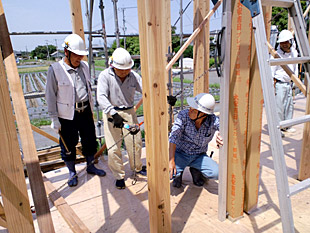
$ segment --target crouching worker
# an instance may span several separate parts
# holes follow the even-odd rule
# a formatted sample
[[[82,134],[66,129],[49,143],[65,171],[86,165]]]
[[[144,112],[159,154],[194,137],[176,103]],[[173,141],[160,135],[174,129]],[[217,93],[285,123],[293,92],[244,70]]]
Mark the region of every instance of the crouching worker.
[[[121,150],[122,138],[123,136],[127,135],[124,139],[129,159],[130,169],[146,177],[147,174],[145,166],[142,166],[141,156],[142,140],[140,131],[135,135],[128,135],[128,130],[123,128],[124,123],[131,125],[138,124],[137,116],[134,109],[134,96],[136,91],[142,93],[142,80],[139,74],[131,70],[134,64],[134,63],[128,51],[122,48],[118,48],[112,53],[111,63],[111,67],[101,72],[98,79],[97,99],[103,110],[104,131],[107,148],[110,148],[108,152],[108,164],[116,180],[115,186],[119,189],[125,189],[125,174]]]
[[[87,172],[91,174],[102,176],[106,175],[105,171],[96,168],[92,162],[97,151],[97,145],[94,122],[92,112],[92,99],[89,70],[86,62],[82,61],[83,57],[88,54],[84,42],[81,37],[76,34],[71,34],[65,38],[63,45],[65,53],[65,57],[60,61],[51,65],[48,70],[47,76],[46,93],[46,99],[48,107],[48,111],[52,121],[51,127],[61,136],[59,140],[61,149],[61,156],[69,170],[69,186],[76,186],[78,183],[78,177],[76,177],[75,161],[76,159],[76,147],[80,135],[82,147],[82,152],[87,161]]]
[[[216,134],[216,141],[217,145],[223,145],[223,141],[219,133],[219,119],[214,114],[215,98],[211,95],[206,93],[202,93],[194,97],[189,97],[186,99],[191,109],[187,109],[180,111],[173,125],[169,138],[169,161],[170,179],[174,178],[173,183],[174,187],[180,188],[182,184],[182,175],[185,167],[189,166],[193,179],[194,185],[202,186],[204,182],[201,176],[201,173],[205,178],[212,179],[218,179],[218,164],[213,160],[207,156],[208,144]]]

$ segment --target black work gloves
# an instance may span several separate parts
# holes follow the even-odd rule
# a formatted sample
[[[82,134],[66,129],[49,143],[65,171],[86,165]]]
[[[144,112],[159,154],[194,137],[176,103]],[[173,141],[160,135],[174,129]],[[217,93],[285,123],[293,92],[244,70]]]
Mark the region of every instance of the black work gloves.
[[[128,122],[122,118],[117,112],[116,114],[112,115],[114,126],[116,128],[122,128],[124,126],[124,122]]]
[[[170,95],[168,97],[167,95],[167,100],[169,105],[174,106],[177,100],[176,96]]]

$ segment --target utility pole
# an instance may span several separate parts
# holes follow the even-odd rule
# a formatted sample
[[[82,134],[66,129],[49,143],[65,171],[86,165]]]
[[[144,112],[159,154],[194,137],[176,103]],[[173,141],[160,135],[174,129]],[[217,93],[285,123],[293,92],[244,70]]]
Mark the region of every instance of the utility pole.
[[[125,18],[125,8],[121,8],[123,16],[123,27],[124,41],[124,49],[126,49],[126,39],[125,35],[126,33]]]
[[[114,8],[114,13],[115,27],[116,43],[117,48],[120,47],[119,34],[120,34],[119,31],[118,21],[117,8],[117,1],[119,0],[112,0]]]
[[[109,66],[108,61],[108,57],[107,40],[106,31],[105,27],[104,10],[103,0],[100,0],[100,2],[99,6],[101,15],[102,29],[102,37],[104,41],[104,47],[105,59],[105,63],[107,69]]]
[[[182,47],[183,43],[183,8],[182,4],[183,0],[180,0],[180,48]],[[183,53],[180,57],[180,69],[181,67],[180,74],[181,90],[183,90],[184,79],[183,70]],[[183,110],[184,93],[182,91],[181,94],[181,110]]]
[[[49,53],[48,44],[48,40],[46,40],[47,54],[47,59],[48,61],[50,57]]]
[[[56,56],[58,59],[59,55],[57,44],[57,39],[55,39],[56,52],[57,52]]]

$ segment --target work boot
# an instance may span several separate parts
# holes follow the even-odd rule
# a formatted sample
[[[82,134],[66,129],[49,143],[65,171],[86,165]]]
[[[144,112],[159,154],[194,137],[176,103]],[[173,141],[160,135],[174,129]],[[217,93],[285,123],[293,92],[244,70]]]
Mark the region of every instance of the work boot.
[[[191,169],[189,169],[192,176],[193,181],[194,185],[199,186],[199,187],[204,185],[205,181],[204,182],[204,178],[202,174],[198,169],[191,167],[189,168]]]
[[[101,176],[105,176],[106,174],[106,172],[105,171],[101,169],[97,169],[94,165],[94,162],[91,162],[94,160],[94,156],[86,156],[87,166],[87,173],[96,175]]]
[[[77,186],[78,182],[78,176],[74,177],[76,174],[75,165],[75,161],[65,161],[65,163],[69,171],[69,175],[68,186],[73,187],[73,186]],[[73,177],[75,178],[72,178]]]
[[[147,176],[147,172],[145,164],[144,167],[143,165],[141,171],[137,172],[139,174],[143,176]]]
[[[116,181],[115,185],[117,189],[125,189],[126,186],[125,183],[124,179],[119,179],[121,180],[116,180]]]
[[[179,176],[176,176],[173,181],[173,187],[180,188],[182,185],[182,179],[183,171],[182,171]]]

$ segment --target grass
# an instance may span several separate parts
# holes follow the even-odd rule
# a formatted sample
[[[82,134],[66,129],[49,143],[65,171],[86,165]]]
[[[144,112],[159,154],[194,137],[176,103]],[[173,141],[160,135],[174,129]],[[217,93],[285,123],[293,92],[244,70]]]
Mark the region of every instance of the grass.
[[[37,127],[43,126],[45,125],[49,125],[51,124],[51,120],[47,119],[34,119],[30,121],[32,125],[36,126]]]
[[[42,66],[38,67],[24,68],[18,68],[19,75],[20,74],[30,73],[41,72],[46,72],[48,70],[49,66]]]
[[[95,60],[95,68],[97,66],[101,67],[105,67],[105,59],[101,59],[99,60]]]
[[[181,82],[180,78],[179,77],[175,77],[174,79],[173,77],[173,82]],[[187,79],[183,79],[183,83],[192,83],[192,81]]]

